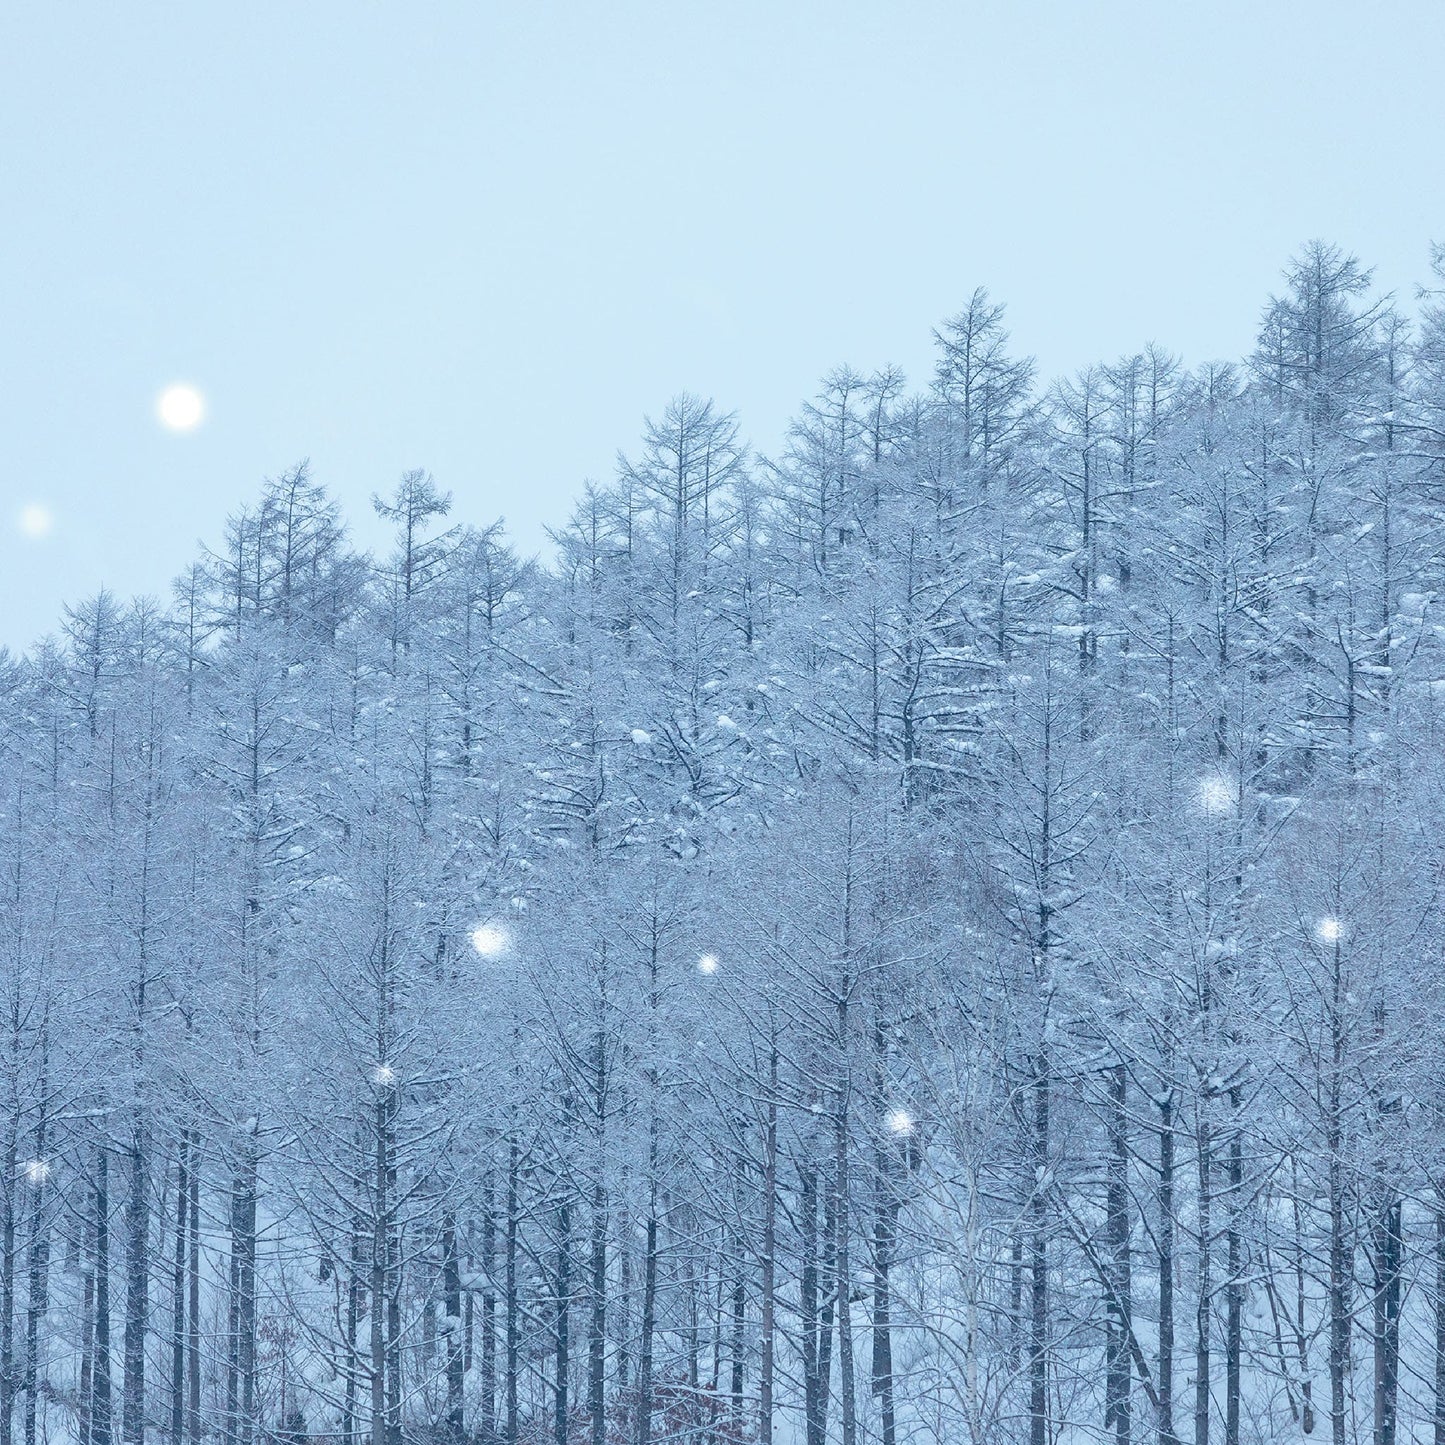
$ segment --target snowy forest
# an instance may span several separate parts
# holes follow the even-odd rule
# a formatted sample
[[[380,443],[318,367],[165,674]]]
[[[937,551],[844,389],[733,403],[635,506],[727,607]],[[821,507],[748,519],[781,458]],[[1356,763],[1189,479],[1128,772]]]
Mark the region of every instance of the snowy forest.
[[[444,479],[410,471],[374,500],[396,540],[384,558],[359,551],[323,481],[301,462],[264,483],[160,599],[91,595],[23,656],[0,653],[0,1445],[413,1445],[964,1445],[1445,1442],[1445,494],[1445,293],[1397,307],[1353,256],[1315,242],[1288,264],[1247,359],[1191,368],[1159,346],[1051,382],[1011,345],[1002,307],[980,289],[938,327],[932,376],[837,368],[801,406],[777,455],[758,455],[724,405],[683,393],[653,415],[532,561],[493,522],[460,518]]]

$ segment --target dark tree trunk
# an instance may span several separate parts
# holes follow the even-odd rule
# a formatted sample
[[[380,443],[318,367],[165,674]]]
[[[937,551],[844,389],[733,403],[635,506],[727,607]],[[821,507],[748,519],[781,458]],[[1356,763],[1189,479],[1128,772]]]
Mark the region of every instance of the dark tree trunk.
[[[608,1205],[606,1188],[599,1182],[594,1186],[592,1204],[590,1267],[590,1305],[588,1352],[588,1404],[592,1445],[606,1445],[605,1389],[606,1385],[607,1269]]]
[[[763,1241],[761,1292],[761,1342],[759,1420],[759,1445],[772,1445],[773,1440],[776,1304],[775,1299],[776,1277],[777,1140],[778,1118],[777,1094],[779,1059],[775,1039],[769,1057],[769,1086],[764,1145]]]
[[[97,1149],[96,1162],[94,1237],[95,1277],[94,1302],[94,1335],[90,1400],[90,1445],[113,1445],[110,1352],[109,1197],[108,1156],[103,1144]]]
[[[495,1433],[497,1421],[497,1379],[496,1334],[497,1296],[493,1281],[496,1252],[496,1228],[492,1180],[488,1177],[484,1198],[481,1239],[483,1284],[480,1333],[481,1337],[481,1393],[482,1429],[489,1438]]]
[[[183,1445],[185,1421],[185,1355],[187,1331],[186,1261],[189,1202],[189,1130],[181,1130],[178,1146],[176,1212],[172,1270],[172,1309],[170,1387],[171,1396],[169,1429],[171,1445]]]
[[[519,1147],[514,1137],[509,1144],[507,1187],[507,1208],[505,1250],[505,1323],[506,1345],[505,1394],[505,1425],[507,1445],[517,1445],[519,1429],[520,1306],[518,1291],[519,1205]]]
[[[40,1107],[35,1132],[35,1158],[38,1163],[34,1181],[27,1269],[28,1281],[24,1377],[23,1381],[25,1445],[36,1445],[38,1395],[42,1372],[40,1358],[41,1336],[40,1326],[46,1312],[48,1295],[50,1236],[46,1189],[48,1169],[46,1162],[48,1119],[46,1071],[42,1070]]]
[[[1243,1164],[1239,1090],[1233,1089],[1230,1094],[1232,1121],[1228,1168],[1229,1202],[1226,1253],[1225,1387],[1226,1391],[1225,1429],[1225,1445],[1240,1445],[1243,1297],[1244,1293],[1242,1240],[1239,1219],[1243,1201]]]
[[[1396,1445],[1399,1365],[1401,1282],[1403,1248],[1401,1199],[1391,1191],[1381,1200],[1375,1229],[1374,1330],[1374,1445]]]
[[[1213,1288],[1212,1271],[1212,1171],[1210,1123],[1202,1117],[1198,1127],[1198,1230],[1199,1236],[1196,1305],[1194,1438],[1195,1445],[1208,1445],[1210,1432],[1211,1380],[1211,1316]]]
[[[5,1175],[0,1185],[0,1254],[0,1445],[12,1445],[15,1368],[14,1349],[15,1276],[16,1250],[16,1214],[17,1146],[16,1127],[13,1122],[5,1137],[4,1156],[0,1163]]]
[[[464,1439],[464,1345],[461,1278],[455,1214],[448,1210],[444,1215],[442,1228],[443,1280],[444,1307],[448,1321],[446,1340],[447,1418],[448,1431],[457,1445]]]
[[[653,1352],[656,1323],[656,1307],[658,1264],[658,1223],[654,1182],[645,1228],[645,1250],[643,1274],[643,1292],[639,1348],[636,1433],[637,1445],[650,1445],[653,1401]]]
[[[1157,1433],[1159,1445],[1177,1445],[1173,1416],[1173,1387],[1175,1331],[1174,1302],[1175,1232],[1174,1203],[1175,1163],[1174,1090],[1167,1086],[1160,1095],[1159,1172],[1158,1199],[1159,1216],[1157,1269],[1159,1301],[1158,1352],[1158,1391],[1159,1401]]]
[[[231,1273],[231,1333],[227,1391],[228,1439],[235,1445],[252,1445],[256,1421],[256,1287],[257,1153],[254,1135],[248,1132],[241,1139],[232,1184],[230,1223]]]
[[[124,1357],[122,1411],[122,1432],[125,1445],[143,1445],[145,1421],[145,1350],[149,1316],[150,1257],[149,1246],[150,1207],[149,1194],[149,1126],[143,1111],[135,1122],[129,1155],[129,1191],[126,1214],[126,1301],[123,1347]]]
[[[554,1411],[554,1445],[568,1445],[569,1371],[571,1276],[571,1206],[565,1202],[560,1205],[558,1213],[558,1244],[556,1264],[554,1337],[555,1351]]]
[[[1030,1327],[1029,1331],[1030,1445],[1049,1445],[1048,1366],[1049,1291],[1048,1284],[1048,1217],[1046,1182],[1050,1159],[1051,1066],[1046,1055],[1040,1054],[1035,1061],[1033,1085],[1033,1150],[1037,1181],[1030,1200]]]
[[[1106,1210],[1106,1237],[1110,1275],[1108,1343],[1106,1365],[1105,1430],[1113,1429],[1117,1445],[1129,1445],[1132,1428],[1130,1334],[1132,1327],[1132,1291],[1128,1181],[1129,1144],[1127,1114],[1127,1074],[1121,1062],[1111,1070],[1109,1085],[1109,1150]]]
[[[201,1445],[201,1332],[200,1307],[200,1130],[191,1129],[188,1225],[189,1234],[188,1247],[189,1320],[187,1374],[187,1431],[188,1445]]]
[[[1433,1437],[1434,1445],[1445,1445],[1445,1183],[1436,1183],[1436,1194],[1434,1262],[1435,1266],[1434,1293],[1434,1404]]]

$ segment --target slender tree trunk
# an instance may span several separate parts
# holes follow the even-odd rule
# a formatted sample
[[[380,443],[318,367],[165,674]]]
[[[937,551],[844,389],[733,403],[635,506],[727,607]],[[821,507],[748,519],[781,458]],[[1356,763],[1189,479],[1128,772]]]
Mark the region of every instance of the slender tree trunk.
[[[555,1283],[555,1310],[554,1331],[555,1353],[554,1414],[554,1445],[567,1445],[568,1435],[570,1345],[571,1259],[571,1205],[564,1201],[558,1209],[558,1241]]]
[[[170,1391],[170,1445],[183,1445],[185,1421],[185,1352],[187,1335],[186,1260],[189,1202],[189,1130],[182,1129],[178,1145],[176,1211],[172,1273],[172,1313]]]
[[[189,1173],[188,1248],[189,1321],[187,1370],[188,1374],[187,1429],[188,1445],[201,1445],[201,1331],[200,1306],[200,1130],[194,1127],[191,1132],[190,1167]]]
[[[590,1278],[591,1307],[589,1320],[588,1401],[592,1445],[606,1445],[606,1370],[608,1202],[606,1187],[599,1181],[594,1185],[592,1204]]]
[[[81,1332],[81,1358],[78,1389],[78,1422],[81,1445],[94,1445],[93,1419],[95,1319],[95,1272],[93,1266],[86,1268],[83,1282]]]
[[[354,1215],[351,1222],[346,1283],[345,1360],[342,1430],[344,1445],[359,1445],[360,1439],[357,1416],[359,1393],[359,1328],[366,1287],[365,1227],[362,1218]]]
[[[108,1169],[109,1161],[106,1147],[102,1144],[96,1151],[94,1242],[95,1272],[94,1308],[94,1337],[90,1402],[90,1445],[113,1445],[110,1352],[109,1191]]]
[[[818,1358],[818,1332],[817,1193],[814,1171],[806,1163],[801,1170],[799,1211],[801,1218],[799,1300],[806,1445],[824,1445],[820,1400],[821,1386]]]
[[[1231,1132],[1228,1167],[1229,1201],[1226,1243],[1226,1290],[1225,1383],[1226,1392],[1225,1445],[1240,1445],[1241,1381],[1243,1347],[1242,1332],[1244,1286],[1243,1277],[1244,1268],[1242,1242],[1239,1220],[1243,1199],[1243,1161],[1242,1157],[1241,1102],[1239,1090],[1235,1088],[1230,1091],[1231,1115]]]
[[[1049,1445],[1048,1368],[1048,1329],[1049,1323],[1047,1174],[1050,1162],[1051,1065],[1046,1054],[1041,1051],[1034,1062],[1033,1095],[1033,1151],[1037,1180],[1030,1201],[1030,1327],[1029,1331],[1030,1445]]]
[[[737,1264],[731,1291],[730,1391],[732,1420],[741,1423],[744,1407],[746,1306],[746,1287],[742,1270],[742,1248],[740,1239],[737,1243]]]
[[[846,1081],[842,1089],[835,1126],[834,1195],[833,1209],[836,1229],[835,1276],[837,1283],[837,1313],[840,1407],[842,1430],[842,1445],[856,1445],[857,1435],[853,1338],[851,1323],[851,1248],[850,1157],[848,1134],[848,1087]],[[840,1005],[840,1019],[846,1030],[846,1002]]]
[[[150,1210],[149,1191],[149,1124],[142,1108],[135,1122],[129,1154],[129,1193],[126,1212],[126,1304],[123,1345],[124,1359],[122,1411],[122,1434],[126,1445],[143,1445],[145,1421],[145,1350],[149,1316],[150,1254],[149,1243]]]
[[[1174,1306],[1175,1230],[1174,1205],[1175,1163],[1174,1090],[1167,1086],[1160,1095],[1159,1170],[1158,1199],[1159,1216],[1157,1272],[1159,1301],[1158,1352],[1158,1391],[1159,1401],[1157,1433],[1159,1445],[1177,1445],[1173,1416],[1173,1386],[1175,1331]]]
[[[387,1183],[385,1225],[386,1368],[387,1445],[402,1445],[402,1387],[401,1308],[402,1277],[400,1225],[397,1215],[398,1181],[396,1122],[400,1107],[399,1093],[394,1087],[387,1090]]]
[[[777,1100],[779,1058],[775,1038],[769,1055],[769,1084],[764,1145],[763,1238],[761,1292],[761,1342],[759,1414],[759,1445],[773,1445],[774,1383],[775,1361],[777,1158],[778,1109]]]
[[[1127,1115],[1127,1076],[1124,1064],[1118,1062],[1110,1072],[1109,1154],[1106,1211],[1106,1232],[1110,1277],[1108,1356],[1106,1363],[1106,1391],[1105,1430],[1113,1428],[1117,1445],[1129,1445],[1132,1427],[1130,1334],[1133,1326],[1128,1181],[1129,1143]]]
[[[1347,1212],[1343,1152],[1343,1106],[1342,1093],[1343,1043],[1342,1023],[1338,1010],[1343,1004],[1343,997],[1337,999],[1333,1022],[1333,1064],[1329,1085],[1327,1141],[1328,1155],[1329,1257],[1329,1364],[1330,1372],[1332,1445],[1347,1445],[1346,1380],[1350,1359],[1350,1324],[1352,1261],[1347,1238]],[[1340,993],[1338,962],[1336,968],[1336,992]]]
[[[256,1424],[256,1245],[258,1162],[255,1134],[249,1129],[243,1134],[233,1185],[231,1221],[231,1247],[234,1265],[235,1319],[234,1359],[239,1390],[233,1427],[238,1445],[252,1445]]]
[[[1434,1445],[1445,1445],[1445,1182],[1438,1182],[1435,1187],[1436,1203],[1435,1211],[1434,1280],[1434,1402],[1433,1439]]]
[[[648,1213],[645,1228],[645,1246],[638,1370],[636,1437],[637,1445],[650,1445],[653,1403],[653,1359],[658,1273],[658,1227],[656,1189],[656,1126],[654,1121],[652,1143],[650,1147]]]
[[[497,1295],[493,1280],[496,1255],[496,1225],[494,1207],[493,1183],[489,1174],[485,1187],[482,1224],[482,1259],[483,1287],[481,1317],[481,1395],[482,1429],[489,1441],[495,1434],[497,1423],[497,1378],[496,1333]]]
[[[35,1130],[35,1157],[38,1166],[34,1180],[27,1268],[27,1295],[24,1393],[24,1445],[36,1445],[37,1403],[42,1374],[41,1347],[41,1325],[48,1305],[50,1226],[47,1212],[48,1070],[42,1063],[39,1113]],[[43,1059],[49,1055],[43,1050]]]
[[[519,1146],[514,1136],[509,1142],[507,1188],[507,1208],[505,1250],[505,1323],[506,1345],[505,1394],[505,1425],[507,1445],[517,1445],[519,1430],[520,1308],[518,1289],[519,1210]]]
[[[1391,1190],[1387,1190],[1380,1204],[1376,1225],[1375,1253],[1374,1342],[1374,1445],[1396,1445],[1402,1260],[1403,1251],[1401,1199]]]
[[[1211,1425],[1211,1316],[1213,1288],[1212,1269],[1213,1233],[1212,1210],[1212,1143],[1209,1120],[1201,1114],[1197,1137],[1198,1165],[1198,1257],[1196,1307],[1194,1445],[1208,1445]],[[1208,1104],[1201,1102],[1201,1112]]]
[[[12,1120],[5,1139],[4,1155],[0,1162],[4,1177],[0,1184],[0,1269],[0,1445],[12,1445],[15,1368],[14,1351],[14,1322],[15,1300],[17,1148],[16,1123]]]
[[[453,1441],[460,1445],[464,1438],[464,1346],[461,1279],[455,1214],[448,1210],[443,1215],[442,1234],[444,1308],[447,1316],[446,1354],[447,1404],[447,1426]]]
[[[369,1262],[369,1355],[370,1445],[391,1445],[387,1428],[387,1372],[386,1323],[389,1263],[390,1170],[389,1151],[390,1129],[386,1095],[388,1090],[379,1088],[374,1111],[370,1255]]]
[[[819,1327],[817,1362],[819,1394],[818,1403],[820,1436],[825,1442],[828,1437],[828,1420],[831,1404],[832,1357],[837,1297],[837,1227],[834,1189],[825,1175],[820,1184],[819,1193],[824,1201],[822,1214]]]
[[[896,1432],[891,1323],[892,1319],[891,1272],[899,1209],[894,1177],[896,1166],[893,1151],[885,1144],[878,1149],[876,1162],[877,1182],[874,1212],[873,1269],[873,1299],[871,1393],[879,1400],[881,1445],[896,1445]],[[882,1079],[878,1081],[881,1096]]]

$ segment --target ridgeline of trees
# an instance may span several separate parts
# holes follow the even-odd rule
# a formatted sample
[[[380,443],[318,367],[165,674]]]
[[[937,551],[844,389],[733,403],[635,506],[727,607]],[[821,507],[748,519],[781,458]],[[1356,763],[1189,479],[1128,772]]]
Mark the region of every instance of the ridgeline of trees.
[[[830,373],[773,460],[751,455],[731,414],[681,395],[556,533],[550,565],[522,561],[496,526],[452,525],[449,496],[419,471],[375,503],[397,540],[383,563],[352,551],[336,507],[303,464],[272,481],[161,603],[99,595],[67,610],[61,636],[0,667],[0,1445],[479,1442],[483,1445],[902,1445],[902,1441],[1233,1445],[1309,1434],[1337,1445],[1445,1442],[1445,304],[1404,319],[1354,259],[1316,243],[1289,266],[1247,362],[1189,370],[1157,347],[1044,387],[1010,347],[1001,308],[980,291],[938,330],[936,374],[918,391],[896,371]]]

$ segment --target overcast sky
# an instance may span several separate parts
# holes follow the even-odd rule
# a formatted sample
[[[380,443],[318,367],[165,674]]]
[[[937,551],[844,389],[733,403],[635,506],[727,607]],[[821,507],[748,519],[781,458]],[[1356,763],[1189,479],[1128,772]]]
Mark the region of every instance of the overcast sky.
[[[365,499],[418,465],[455,493],[458,517],[485,523],[502,514],[528,551],[669,396],[684,389],[714,396],[766,451],[825,369],[895,362],[926,380],[932,327],[982,283],[1007,304],[1016,343],[1051,375],[1160,341],[1195,361],[1243,354],[1283,262],[1315,235],[1355,250],[1405,300],[1427,275],[1428,241],[1445,238],[1445,6],[1438,1],[944,3],[483,3],[4,0],[0,19],[0,642],[19,648],[55,626],[62,606],[99,588],[158,594],[265,477],[308,455],[368,543],[377,535]],[[179,379],[205,393],[205,421],[181,434],[158,424],[156,394]]]

